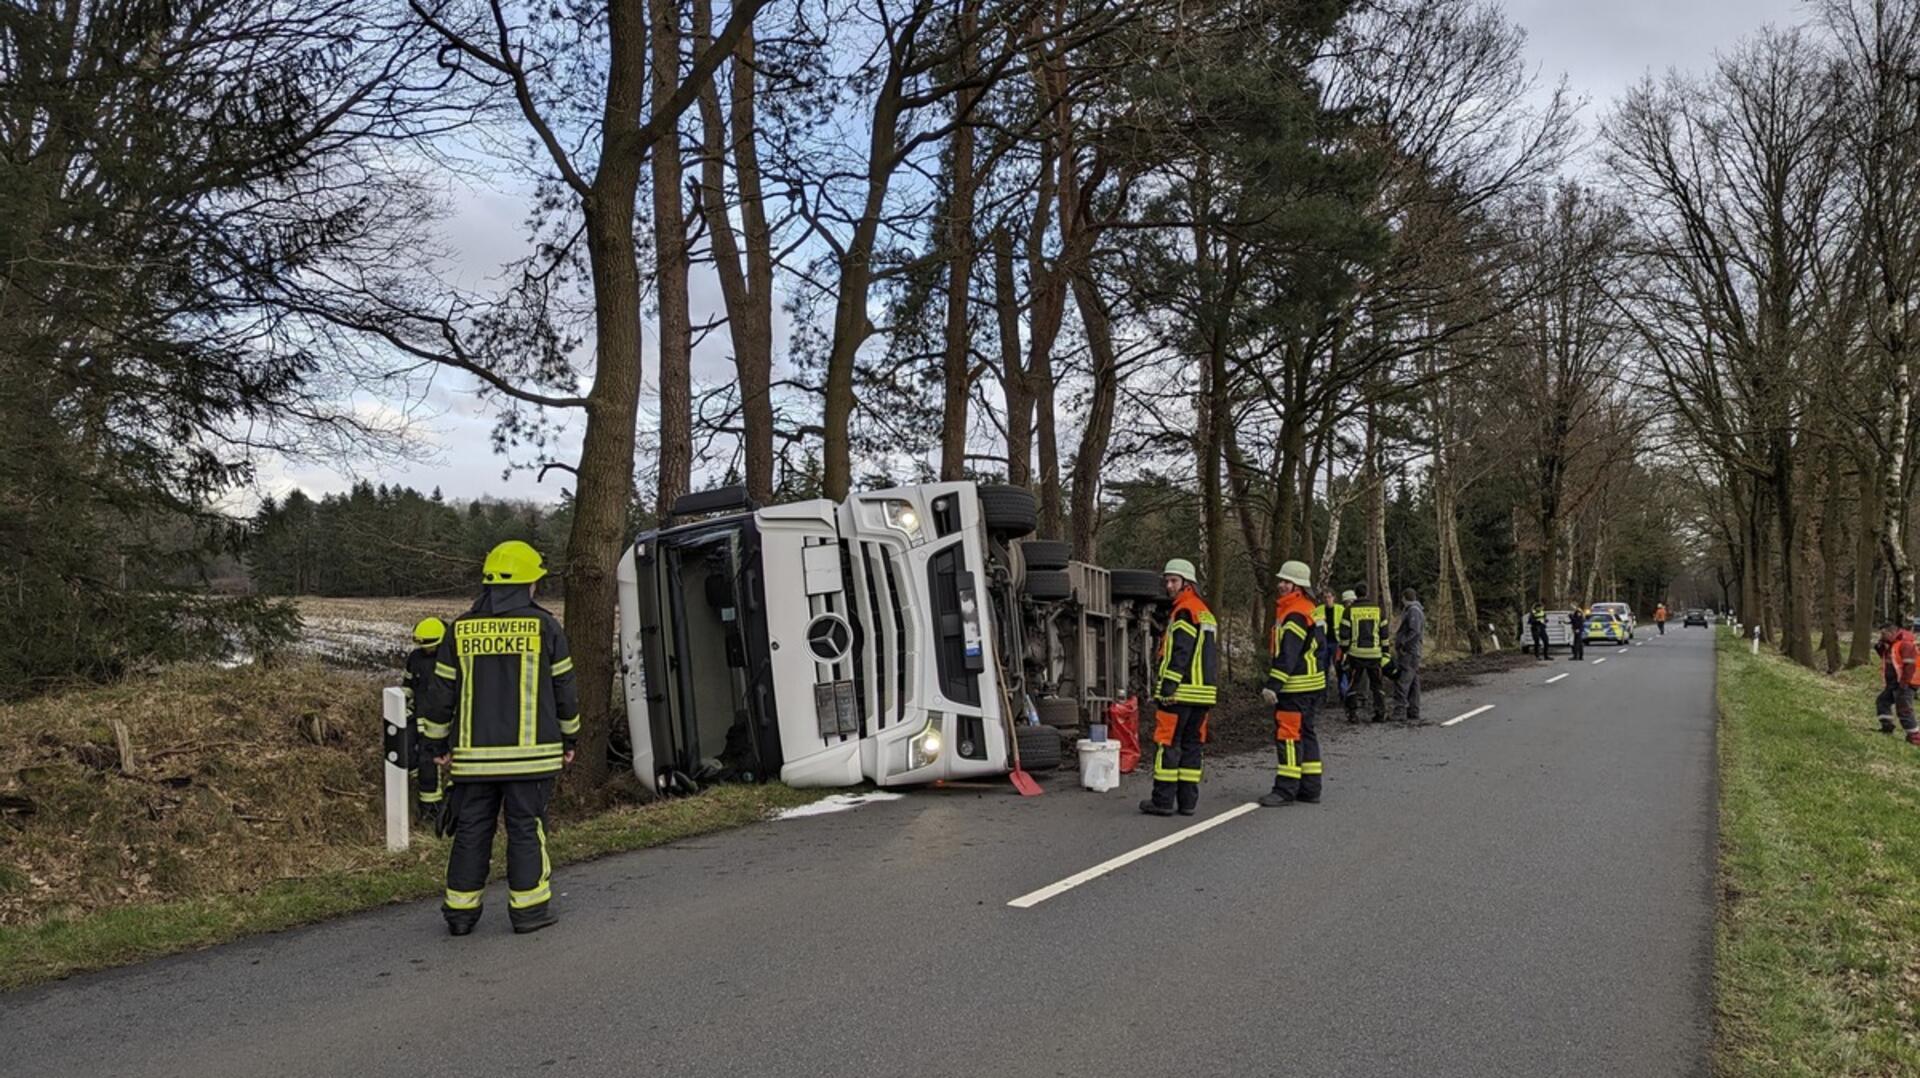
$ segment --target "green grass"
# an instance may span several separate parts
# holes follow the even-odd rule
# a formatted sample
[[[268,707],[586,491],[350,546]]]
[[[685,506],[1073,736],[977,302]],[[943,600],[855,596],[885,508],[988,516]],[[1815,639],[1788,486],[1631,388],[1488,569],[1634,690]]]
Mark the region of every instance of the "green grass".
[[[412,849],[373,867],[276,880],[252,890],[162,902],[114,906],[52,916],[32,924],[0,926],[0,990],[13,989],[82,972],[210,946],[258,933],[276,931],[386,904],[435,896],[442,890],[446,841],[417,835]],[[760,820],[778,810],[815,801],[820,793],[772,785],[720,787],[695,798],[619,807],[554,828],[550,852],[556,863],[570,863],[652,846]],[[495,850],[495,879],[503,869],[505,857]]]
[[[1721,899],[1716,948],[1716,1073],[1728,1075],[1920,1075],[1920,842],[1920,749],[1876,732],[1877,667],[1826,678],[1721,634],[1719,647]]]

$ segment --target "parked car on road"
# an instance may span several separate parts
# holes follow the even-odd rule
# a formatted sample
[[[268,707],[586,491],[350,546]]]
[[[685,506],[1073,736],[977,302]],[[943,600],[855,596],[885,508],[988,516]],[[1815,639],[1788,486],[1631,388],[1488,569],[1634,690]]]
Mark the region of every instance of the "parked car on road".
[[[1626,623],[1613,613],[1595,610],[1586,617],[1584,638],[1587,643],[1611,643],[1622,646],[1626,645],[1630,636],[1630,630]]]
[[[1686,627],[1706,627],[1710,624],[1706,610],[1696,608],[1687,610],[1682,624]]]
[[[1623,623],[1627,640],[1632,639],[1636,622],[1629,604],[1617,601],[1595,602],[1591,609],[1594,614],[1604,613],[1611,614]]]

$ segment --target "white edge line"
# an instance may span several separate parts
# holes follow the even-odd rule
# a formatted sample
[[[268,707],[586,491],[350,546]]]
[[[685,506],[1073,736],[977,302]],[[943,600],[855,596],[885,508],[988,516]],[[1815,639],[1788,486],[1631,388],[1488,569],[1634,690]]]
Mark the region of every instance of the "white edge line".
[[[1545,684],[1553,684],[1570,676],[1568,673],[1562,673],[1546,680]]]
[[[1441,723],[1441,727],[1449,727],[1494,708],[1495,704],[1486,704]]]
[[[1015,908],[1029,908],[1113,871],[1261,807],[1257,802],[1247,802],[1230,810],[1108,860],[1050,885],[1013,899],[1008,905]]]
[[[1595,665],[1602,664],[1607,661],[1608,661],[1606,657],[1601,657],[1591,661]]]

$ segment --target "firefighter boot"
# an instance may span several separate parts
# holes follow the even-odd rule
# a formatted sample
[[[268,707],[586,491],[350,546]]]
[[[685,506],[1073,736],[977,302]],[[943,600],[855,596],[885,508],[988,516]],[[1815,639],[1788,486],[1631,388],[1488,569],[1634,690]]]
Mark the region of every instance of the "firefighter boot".
[[[1139,809],[1142,813],[1155,816],[1172,816],[1176,813],[1175,794],[1176,782],[1155,779],[1151,797],[1140,802]]]
[[[1894,733],[1896,729],[1894,717],[1886,714],[1879,715],[1879,732],[1890,735]]]
[[[1196,813],[1200,790],[1198,783],[1184,781],[1177,784],[1176,792],[1178,813],[1183,816],[1191,816]]]
[[[517,934],[527,934],[557,924],[559,919],[551,910],[548,904],[544,903],[536,907],[524,910],[509,910],[513,931]]]
[[[1272,791],[1258,799],[1258,804],[1264,807],[1283,807],[1295,803],[1298,799],[1294,794],[1287,792],[1276,786]]]

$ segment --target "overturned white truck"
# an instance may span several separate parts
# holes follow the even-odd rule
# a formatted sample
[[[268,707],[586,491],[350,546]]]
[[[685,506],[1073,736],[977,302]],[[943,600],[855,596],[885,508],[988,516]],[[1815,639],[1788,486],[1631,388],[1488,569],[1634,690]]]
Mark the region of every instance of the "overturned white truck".
[[[1019,488],[954,481],[861,493],[841,502],[819,500],[755,508],[737,487],[683,497],[662,529],[639,536],[619,564],[620,649],[634,772],[656,794],[689,791],[714,782],[781,780],[794,786],[899,785],[1003,774],[1012,767],[1014,744],[1029,770],[1058,766],[1063,740],[1102,720],[1109,704],[1144,690],[1165,601],[1157,572],[1115,570],[1070,560],[1068,544],[1027,538],[1035,528],[1035,499]]]

